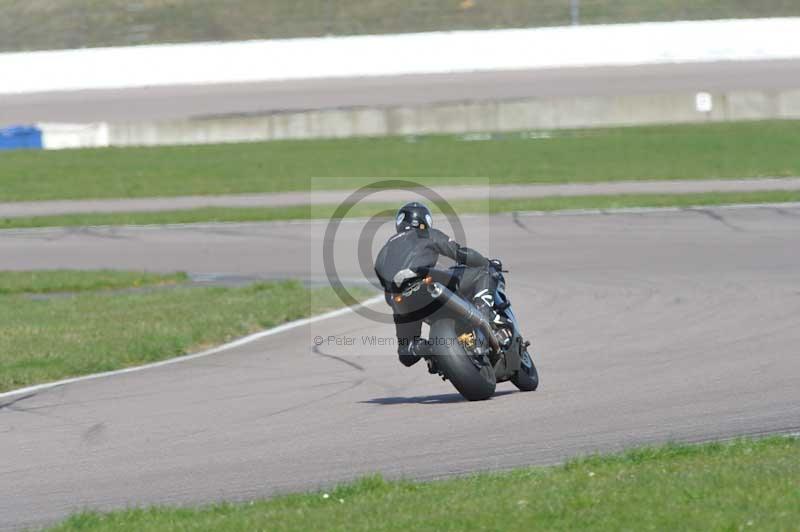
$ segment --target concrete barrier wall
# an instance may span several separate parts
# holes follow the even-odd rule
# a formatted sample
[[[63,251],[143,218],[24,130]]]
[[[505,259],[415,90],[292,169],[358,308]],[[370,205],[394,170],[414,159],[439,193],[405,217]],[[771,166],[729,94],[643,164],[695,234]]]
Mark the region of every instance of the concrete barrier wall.
[[[151,123],[109,124],[107,131],[107,145],[117,146],[194,144],[299,139],[358,137],[531,130],[678,123],[692,123],[766,119],[800,119],[800,90],[770,93],[747,91],[711,94],[713,106],[710,112],[697,111],[696,93],[688,93],[603,97],[581,97],[483,102],[469,102],[434,105],[344,109],[270,114],[253,116]]]
[[[800,57],[800,17],[789,18],[692,21],[499,30],[440,32],[394,35],[383,35],[125,47],[15,53],[0,54],[0,94],[192,84],[230,83],[278,80],[546,68],[735,60],[762,60]]]
[[[37,125],[43,133],[43,148],[49,150],[88,147],[105,147],[109,145],[109,127],[108,123],[80,124],[52,123],[41,123]]]

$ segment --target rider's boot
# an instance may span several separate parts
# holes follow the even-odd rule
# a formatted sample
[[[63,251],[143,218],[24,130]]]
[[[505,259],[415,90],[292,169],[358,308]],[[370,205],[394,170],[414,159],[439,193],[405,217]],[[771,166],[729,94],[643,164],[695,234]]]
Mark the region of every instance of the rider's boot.
[[[494,310],[493,305],[488,304],[485,300],[476,296],[473,300],[477,308],[487,321],[491,323],[495,331],[499,343],[504,347],[510,341],[513,335],[512,330],[512,326],[510,322]]]
[[[433,354],[433,350],[430,342],[422,338],[415,338],[411,344],[409,350],[417,359],[424,358],[427,364],[429,373],[434,374],[438,373],[439,371],[432,356]]]
[[[429,341],[423,338],[415,338],[411,343],[410,350],[413,354],[421,358],[430,356],[433,352],[432,347]]]

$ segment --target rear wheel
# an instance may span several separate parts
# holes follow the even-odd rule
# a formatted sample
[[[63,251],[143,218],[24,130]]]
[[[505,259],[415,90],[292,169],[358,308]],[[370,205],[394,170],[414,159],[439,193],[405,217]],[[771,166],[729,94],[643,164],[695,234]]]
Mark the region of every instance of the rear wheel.
[[[471,401],[485,400],[493,395],[496,385],[495,372],[487,356],[476,356],[472,353],[459,341],[455,321],[451,319],[442,319],[436,321],[431,325],[430,338],[432,345],[434,363],[443,376],[449,380],[464,398]]]
[[[538,388],[539,380],[538,372],[528,351],[526,349],[521,358],[521,366],[511,379],[512,383],[519,389],[522,391],[533,391]]]

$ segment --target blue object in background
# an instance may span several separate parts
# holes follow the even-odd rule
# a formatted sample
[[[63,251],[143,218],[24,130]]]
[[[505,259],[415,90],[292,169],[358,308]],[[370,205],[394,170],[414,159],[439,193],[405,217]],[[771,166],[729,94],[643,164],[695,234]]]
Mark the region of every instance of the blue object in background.
[[[38,127],[32,126],[10,126],[12,127],[0,128],[0,150],[23,149],[43,149],[42,132]]]

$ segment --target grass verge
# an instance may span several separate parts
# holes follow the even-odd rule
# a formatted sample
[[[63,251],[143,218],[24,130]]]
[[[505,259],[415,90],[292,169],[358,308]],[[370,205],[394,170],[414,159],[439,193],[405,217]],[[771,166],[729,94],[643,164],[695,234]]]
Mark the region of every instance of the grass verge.
[[[125,293],[83,291],[66,297],[32,298],[23,294],[0,295],[0,392],[52,380],[133,366],[165,359],[222,343],[259,330],[342,306],[332,289],[309,289],[296,282],[259,283],[243,288],[201,287]],[[82,279],[77,283],[60,273],[45,281],[46,274],[37,275],[25,291],[46,288],[63,292],[68,285],[85,290],[90,286],[108,287],[108,274],[100,274],[94,282]],[[349,290],[356,296],[366,298],[371,292],[358,288]],[[120,274],[120,278],[135,279],[138,274]],[[20,291],[23,281],[14,281],[15,291]],[[58,285],[59,279],[67,279],[63,285]]]
[[[78,292],[173,285],[188,281],[188,277],[185,273],[163,274],[109,270],[81,271],[73,270],[44,270],[40,271],[6,271],[0,272],[0,295],[19,294],[27,293],[32,294],[40,294],[58,292]]]
[[[645,194],[594,196],[561,196],[538,198],[483,201],[454,201],[450,203],[459,214],[497,213],[520,211],[551,211],[575,209],[604,209],[638,207],[682,207],[756,203],[780,203],[800,201],[800,191],[760,191],[762,192],[724,193],[713,192],[696,194]],[[77,214],[37,217],[0,219],[0,229],[10,229],[71,226],[141,225],[216,222],[255,222],[289,220],[322,219],[330,218],[336,210],[337,205],[317,205],[271,208],[207,208],[156,212],[104,213]],[[370,217],[383,211],[395,211],[398,204],[365,204],[357,204],[347,213],[347,217]]]
[[[637,127],[553,132],[550,138],[531,139],[519,134],[495,135],[492,140],[467,142],[456,136],[429,136],[412,138],[336,139],[173,147],[123,148],[41,151],[14,151],[3,154],[0,169],[0,201],[102,198],[121,198],[289,191],[304,191],[312,187],[331,189],[363,186],[365,179],[406,178],[426,184],[468,183],[470,178],[490,179],[494,183],[548,183],[710,178],[733,178],[800,175],[800,121],[766,121],[713,124]]]
[[[289,531],[314,530],[370,531],[443,530],[761,530],[794,530],[800,520],[800,440],[775,436],[767,439],[693,445],[673,445],[635,450],[620,455],[598,456],[572,461],[561,467],[533,468],[426,483],[385,481],[375,476],[322,493],[287,496],[244,504],[219,504],[198,508],[166,508],[134,509],[106,514],[82,513],[51,529],[55,531],[168,531],[207,530],[230,531],[261,530]]]

